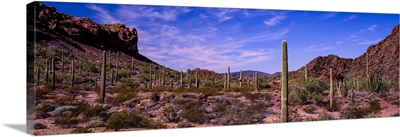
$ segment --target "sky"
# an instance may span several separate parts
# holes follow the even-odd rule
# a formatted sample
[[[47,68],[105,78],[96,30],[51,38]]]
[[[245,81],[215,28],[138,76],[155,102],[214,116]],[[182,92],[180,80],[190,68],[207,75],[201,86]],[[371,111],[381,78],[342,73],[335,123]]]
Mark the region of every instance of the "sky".
[[[255,70],[270,73],[281,72],[281,40],[286,40],[288,44],[288,57],[289,71],[297,70],[316,57],[333,54],[346,58],[356,58],[365,52],[368,47],[384,39],[399,22],[399,14],[391,14],[360,13],[342,12],[328,12],[281,10],[254,9],[220,8],[164,6],[101,4],[85,3],[42,2],[48,6],[54,6],[58,12],[64,13],[79,17],[86,17],[99,24],[106,24],[121,23],[137,29],[139,40],[138,45],[139,53],[160,64],[173,69],[185,71],[189,69],[198,68],[213,70],[220,73],[226,72],[229,65],[231,72],[243,70]]]

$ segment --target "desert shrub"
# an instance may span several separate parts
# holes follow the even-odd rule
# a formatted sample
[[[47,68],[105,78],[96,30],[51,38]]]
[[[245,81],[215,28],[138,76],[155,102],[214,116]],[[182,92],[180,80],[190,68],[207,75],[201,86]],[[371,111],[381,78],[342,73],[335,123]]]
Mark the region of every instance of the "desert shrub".
[[[266,94],[258,92],[257,92],[255,93],[245,93],[244,96],[252,102],[255,102],[257,100],[265,100],[270,101],[272,97],[269,93],[264,93]]]
[[[60,97],[53,100],[53,104],[57,106],[70,105],[75,105],[79,102],[76,100],[75,100],[73,96],[63,96],[65,97]]]
[[[245,92],[243,93],[247,92],[251,92],[254,91],[254,88],[247,86],[242,86],[244,87],[239,88],[241,87],[231,87],[231,91],[234,92]]]
[[[207,120],[207,116],[204,114],[206,113],[200,102],[189,102],[183,106],[183,113],[181,117],[189,121],[190,122],[197,123],[201,124],[206,122]]]
[[[96,64],[91,61],[87,60],[83,60],[82,63],[82,70],[85,72],[92,72],[96,73],[100,72],[98,68],[95,67],[97,67]],[[77,64],[76,66],[78,66]]]
[[[64,88],[64,91],[71,93],[77,93],[79,91],[81,87],[77,85],[73,85],[75,86],[72,86]]]
[[[36,101],[37,100],[39,100],[46,99],[46,95],[52,92],[53,91],[51,87],[52,86],[44,86],[43,88],[39,88],[35,90]]]
[[[59,117],[55,119],[54,124],[58,126],[61,126],[63,128],[69,128],[73,126],[78,124],[79,123],[79,119],[75,117],[71,116],[61,116],[63,117]]]
[[[334,100],[333,99],[332,108],[330,106],[330,102],[327,102],[325,105],[326,110],[330,111],[331,112],[337,111],[341,108],[339,108],[339,104]]]
[[[178,115],[177,112],[178,111],[177,106],[176,108],[173,104],[169,103],[167,104],[160,109],[161,114],[169,121],[167,122],[179,122],[179,120],[180,120]]]
[[[335,118],[326,112],[324,112],[320,114],[315,118],[310,119],[310,121],[316,121],[331,120],[335,120]]]
[[[92,133],[93,132],[90,128],[86,127],[79,127],[75,128],[75,129],[70,132],[72,133]]]
[[[149,82],[150,81],[149,74],[145,75],[147,74],[143,75],[144,74],[138,76],[140,84],[141,83]]]
[[[85,118],[89,118],[98,116],[104,119],[106,119],[108,116],[107,111],[108,109],[99,105],[97,105],[95,106],[89,107],[82,112],[82,114]]]
[[[340,113],[340,117],[343,119],[354,119],[363,118],[369,114],[368,109],[363,107],[349,107],[342,109]]]
[[[222,125],[236,125],[251,124],[262,123],[263,119],[265,118],[264,116],[267,112],[267,110],[268,106],[262,103],[258,103],[254,105],[247,106],[243,104],[239,103],[235,103],[231,105],[224,104],[226,105],[217,105],[216,108],[218,116],[216,119],[218,121],[215,123]]]
[[[304,107],[301,109],[307,113],[311,114],[315,113],[316,108],[314,106],[310,105]]]
[[[125,88],[135,88],[139,87],[139,84],[133,81],[132,78],[128,77],[123,77],[120,79],[121,85],[120,83],[120,87]]]
[[[122,103],[126,101],[135,97],[136,97],[136,92],[121,92],[123,93],[119,93],[114,97],[108,97],[106,98],[106,102],[110,103],[114,105],[117,105]]]
[[[379,113],[381,111],[381,107],[379,101],[375,100],[369,102],[369,106],[368,109],[369,113]]]
[[[180,122],[179,122],[177,126],[179,128],[193,127],[193,125],[189,122],[185,120],[184,120]]]
[[[127,78],[131,76],[133,73],[132,71],[127,71],[129,70],[121,69],[123,70],[119,70],[118,73],[118,77],[121,78],[127,77]]]
[[[370,76],[367,82],[367,87],[368,91],[375,93],[383,92],[383,91],[387,90],[387,86],[385,84],[377,74],[374,74]]]
[[[313,80],[301,81],[300,82],[300,87],[295,90],[297,91],[290,93],[289,97],[289,101],[290,100],[295,103],[304,105],[305,104],[309,101],[313,101],[315,104],[320,105],[322,104],[323,95],[322,95],[324,90],[328,89],[328,86],[323,82],[319,80],[311,79]]]
[[[219,94],[219,91],[217,89],[208,87],[202,88],[198,88],[193,87],[189,88],[179,88],[172,90],[172,92],[177,93],[199,93],[207,95],[214,96]]]
[[[115,113],[112,115],[111,115],[106,124],[106,129],[116,130],[117,131],[121,129],[128,128],[151,128],[149,129],[163,128],[164,126],[161,122],[157,121],[154,121],[143,116],[144,115],[136,111],[132,111],[130,112],[122,111],[124,112]]]

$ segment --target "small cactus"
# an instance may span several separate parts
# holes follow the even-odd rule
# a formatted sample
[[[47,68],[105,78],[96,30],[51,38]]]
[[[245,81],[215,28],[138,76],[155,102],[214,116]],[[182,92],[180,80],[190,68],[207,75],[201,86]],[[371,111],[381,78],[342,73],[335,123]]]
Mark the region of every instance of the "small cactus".
[[[119,78],[118,80],[118,74],[119,60],[119,52],[117,52],[117,56],[116,65],[115,69],[116,68],[115,82],[118,82]]]
[[[106,51],[103,51],[103,59],[101,73],[101,91],[100,89],[101,93],[101,102],[104,102],[105,95],[106,79]],[[96,82],[97,84],[97,79]]]
[[[55,66],[54,57],[51,62],[52,70],[52,88],[55,89],[56,77]]]
[[[38,86],[40,83],[40,68],[38,66],[36,70],[38,71],[36,71],[37,75],[36,77],[37,83]]]
[[[195,84],[196,88],[199,88],[199,83],[198,76],[198,72],[196,70],[195,77]]]
[[[71,86],[74,86],[74,82],[75,84],[74,80],[75,76],[74,75],[74,60],[72,60],[71,65]]]
[[[63,75],[64,71],[64,50],[62,50],[61,55],[62,53],[61,58],[61,72]]]
[[[239,87],[242,87],[242,83],[243,79],[242,74],[242,70],[240,70],[239,84]]]
[[[330,100],[330,108],[333,108],[333,79],[332,72],[332,68],[330,68],[330,90],[329,94]]]
[[[180,74],[180,87],[183,88],[183,71],[181,71]]]
[[[255,72],[255,91],[258,91],[258,72]]]
[[[50,82],[49,81],[49,61],[50,60],[46,59],[45,72],[46,70],[45,77],[46,83]]]
[[[289,121],[288,116],[288,62],[287,47],[287,43],[284,39],[282,42],[282,68],[281,83],[282,87],[281,88],[281,121],[283,122],[287,122]]]
[[[307,67],[307,62],[304,68],[305,74],[304,79],[305,77],[305,81],[307,81],[308,80]]]
[[[227,84],[227,73],[224,73],[223,84],[224,82],[224,92],[226,90]]]
[[[231,76],[230,71],[230,67],[228,67],[227,81],[227,89],[230,90],[230,78]]]
[[[189,74],[189,70],[188,68],[186,75],[186,80],[187,82],[189,88],[190,86]]]

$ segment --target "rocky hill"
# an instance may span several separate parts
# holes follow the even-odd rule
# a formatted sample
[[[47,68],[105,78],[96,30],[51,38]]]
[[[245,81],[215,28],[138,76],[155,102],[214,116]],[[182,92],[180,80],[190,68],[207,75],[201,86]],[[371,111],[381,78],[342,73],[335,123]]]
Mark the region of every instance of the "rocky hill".
[[[399,76],[399,31],[400,25],[398,25],[393,28],[391,32],[386,38],[374,45],[371,45],[364,54],[354,59],[344,58],[339,57],[335,55],[321,56],[314,59],[308,63],[308,75],[313,78],[317,78],[323,80],[328,80],[329,76],[329,68],[332,67],[333,71],[334,78],[343,78],[341,77],[350,78],[357,77],[361,78],[365,78],[366,74],[366,58],[368,52],[369,60],[369,70],[370,74],[377,73],[382,79],[386,80],[397,81]],[[299,72],[304,73],[304,66],[303,68],[298,69],[295,73]]]
[[[133,56],[138,59],[144,61],[151,61],[140,54],[138,48],[138,34],[135,28],[128,28],[123,24],[118,23],[116,24],[98,24],[87,18],[76,17],[66,14],[57,12],[55,8],[51,6],[47,6],[38,2],[33,2],[27,5],[27,22],[28,42],[39,42],[43,40],[48,41],[59,39],[72,45],[78,48],[77,43],[81,43],[81,45],[87,45],[102,50],[118,51]]]

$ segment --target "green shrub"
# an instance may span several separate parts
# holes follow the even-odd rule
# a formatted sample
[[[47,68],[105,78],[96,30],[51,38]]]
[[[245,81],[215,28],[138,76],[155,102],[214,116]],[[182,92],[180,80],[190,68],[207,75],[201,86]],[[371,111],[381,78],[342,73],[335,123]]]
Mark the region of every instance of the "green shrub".
[[[189,122],[203,124],[201,123],[205,123],[207,120],[207,116],[204,114],[206,113],[200,102],[189,102],[183,106],[183,113],[181,117],[189,121]]]
[[[320,114],[315,118],[310,119],[310,121],[316,121],[331,120],[335,120],[335,118],[331,115],[326,112],[324,112]]]
[[[370,76],[368,80],[368,87],[367,85],[368,91],[375,93],[377,93],[387,90],[387,87],[384,82],[382,82],[381,78],[379,78],[377,74],[374,74]]]
[[[112,115],[111,115],[106,124],[106,129],[116,130],[117,131],[121,129],[130,128],[148,128],[153,129],[158,128],[162,128],[165,126],[161,123],[162,122],[154,121],[143,116],[143,115],[136,111],[127,112],[123,111],[123,112],[116,113]]]
[[[82,114],[85,118],[89,118],[98,116],[105,119],[106,118],[108,117],[107,110],[107,108],[105,108],[99,105],[95,105],[97,106],[88,107],[87,109],[83,110]]]
[[[381,111],[381,107],[379,101],[375,100],[369,102],[369,106],[368,109],[369,113],[376,113],[376,114],[380,112]]]
[[[120,87],[125,88],[135,88],[139,87],[139,84],[133,81],[132,78],[128,77],[123,77],[120,79],[121,85],[120,83]]]
[[[127,71],[129,70],[121,69],[123,70],[119,70],[118,73],[118,77],[120,78],[124,78],[124,77],[128,78],[134,73],[131,71]]]
[[[37,88],[35,91],[36,100],[39,100],[46,99],[46,95],[52,92],[53,91],[51,87],[50,86],[46,86],[42,88]]]
[[[226,105],[217,105],[216,111],[218,115],[216,119],[216,123],[222,125],[237,125],[250,124],[263,123],[264,116],[266,115],[268,106],[267,105],[262,103],[258,103],[254,105],[247,106],[243,104],[239,103],[235,103],[231,105],[224,104]]]
[[[72,133],[92,133],[93,132],[90,128],[86,127],[79,127],[75,128],[75,129],[70,132]]]
[[[314,106],[310,105],[304,107],[301,109],[307,113],[311,114],[315,113],[316,108]]]
[[[136,92],[121,92],[123,93],[119,93],[114,97],[108,97],[106,98],[106,102],[110,103],[114,105],[117,105],[122,103],[126,101],[135,97],[136,97]]]
[[[90,72],[97,73],[101,71],[97,68],[98,64],[96,67],[96,63],[95,65],[92,61],[87,60],[83,60],[82,63],[82,68],[83,72]],[[75,65],[78,66],[79,66],[79,64]]]
[[[245,93],[244,96],[252,102],[255,102],[257,100],[264,100],[269,101],[273,98],[272,97],[269,93],[264,93],[266,94],[263,93],[258,92],[254,93]]]
[[[189,122],[185,120],[184,120],[180,122],[179,122],[177,126],[179,128],[193,127],[193,125]]]
[[[363,107],[348,107],[343,109],[342,109],[340,113],[341,113],[340,116],[343,119],[352,119],[365,118],[369,113],[368,109]]]
[[[167,104],[160,109],[160,111],[163,117],[164,116],[168,121],[169,122],[175,122],[173,123],[179,122],[180,119],[177,113],[178,109],[173,104],[169,103]]]
[[[300,87],[296,89],[296,92],[292,92],[289,100],[291,100],[295,103],[303,105],[307,103],[309,101],[313,101],[315,104],[320,105],[322,104],[323,95],[322,95],[324,90],[327,90],[328,88],[327,84],[326,84],[319,80],[313,79],[312,80],[302,81],[300,83]]]
[[[54,124],[58,126],[61,126],[63,128],[69,128],[73,126],[78,124],[79,123],[79,119],[75,118],[77,117],[67,116],[61,116],[63,117],[59,117],[55,119]]]

